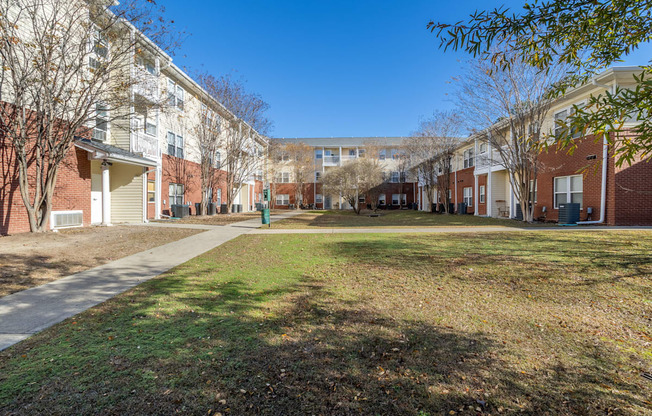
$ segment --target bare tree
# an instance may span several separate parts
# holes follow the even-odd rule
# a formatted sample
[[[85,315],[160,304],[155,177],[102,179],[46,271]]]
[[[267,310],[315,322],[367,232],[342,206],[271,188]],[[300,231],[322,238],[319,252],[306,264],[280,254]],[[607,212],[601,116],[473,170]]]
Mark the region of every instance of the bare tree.
[[[313,148],[305,143],[288,143],[283,146],[283,154],[287,155],[288,163],[295,185],[295,202],[297,206],[307,203],[306,192],[306,186],[313,178],[315,166],[313,156]]]
[[[445,195],[444,206],[445,212],[449,211],[448,191],[450,187],[450,181],[451,159],[461,140],[459,136],[463,122],[458,112],[452,111],[435,111],[430,117],[420,120],[418,128],[406,142],[405,149],[411,172],[423,186],[424,191],[428,197],[431,212],[434,212],[437,201],[437,190],[441,195]]]
[[[563,68],[555,68],[542,72],[515,59],[511,65],[505,68],[497,67],[489,61],[478,60],[470,62],[467,73],[461,78],[458,94],[459,108],[465,110],[466,120],[474,126],[480,127],[482,139],[488,143],[499,156],[503,166],[507,169],[515,196],[519,202],[523,213],[523,221],[529,222],[533,220],[533,201],[534,185],[539,167],[538,155],[542,144],[543,137],[539,138],[539,131],[550,109],[550,101],[546,98],[553,85],[561,79],[564,73]]]
[[[383,179],[383,173],[386,168],[385,160],[380,158],[381,151],[385,150],[386,146],[372,140],[364,143],[364,152],[361,157],[365,158],[373,167],[371,171],[374,172],[380,172],[380,183],[373,186],[369,186],[365,196],[373,211],[378,211],[380,195],[385,193],[385,185]],[[379,180],[375,178],[374,181]]]
[[[201,76],[203,83],[207,83],[211,85],[211,94],[225,107],[238,118],[242,119],[261,135],[269,135],[273,127],[273,123],[265,114],[270,108],[269,104],[263,100],[259,94],[248,92],[245,87],[245,82],[242,78],[238,79],[233,79],[231,75],[224,75],[219,77],[215,77],[211,75],[205,74]]]
[[[275,207],[276,201],[277,187],[278,185],[276,180],[285,167],[285,164],[283,160],[285,151],[285,145],[278,140],[272,140],[269,141],[267,153],[267,158],[265,166],[266,176],[271,179],[269,183],[270,195],[270,207]]]
[[[5,103],[0,106],[0,130],[13,149],[18,172],[20,193],[27,212],[31,232],[44,231],[52,209],[52,200],[60,167],[71,151],[76,136],[89,136],[101,113],[103,123],[115,117],[124,117],[131,99],[131,87],[143,81],[129,71],[145,35],[164,48],[171,38],[167,23],[162,19],[151,1],[124,1],[119,4],[102,0],[0,0],[0,61],[3,69],[0,73],[0,95]]]
[[[326,191],[341,194],[342,196],[352,208],[356,214],[360,214],[362,208],[359,204],[359,197],[368,193],[372,189],[382,185],[383,179],[383,174],[382,170],[378,164],[367,158],[360,158],[337,167],[328,171],[323,175],[322,180],[323,186]]]
[[[213,192],[216,187],[218,179],[218,170],[221,166],[221,156],[219,161],[218,159],[220,142],[221,134],[222,119],[218,113],[213,109],[214,103],[212,99],[208,97],[199,98],[201,105],[200,112],[196,115],[196,119],[191,121],[196,138],[200,161],[200,176],[202,200],[201,203],[201,215],[206,215],[208,206],[211,201]]]
[[[252,127],[246,124],[241,119],[233,118],[228,121],[228,127],[223,135],[221,146],[225,153],[225,157],[222,158],[222,163],[226,171],[220,169],[219,174],[226,184],[226,195],[227,213],[231,213],[232,205],[236,196],[241,190],[244,185],[254,176],[257,170],[262,169],[262,159],[264,155],[263,145],[258,142],[258,134]]]

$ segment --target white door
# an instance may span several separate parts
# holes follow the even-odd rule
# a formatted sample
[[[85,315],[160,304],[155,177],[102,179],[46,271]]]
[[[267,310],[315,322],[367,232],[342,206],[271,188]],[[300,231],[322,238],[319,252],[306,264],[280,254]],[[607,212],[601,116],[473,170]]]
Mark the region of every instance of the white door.
[[[91,181],[91,224],[100,224],[102,221],[102,181],[101,174],[92,174]]]

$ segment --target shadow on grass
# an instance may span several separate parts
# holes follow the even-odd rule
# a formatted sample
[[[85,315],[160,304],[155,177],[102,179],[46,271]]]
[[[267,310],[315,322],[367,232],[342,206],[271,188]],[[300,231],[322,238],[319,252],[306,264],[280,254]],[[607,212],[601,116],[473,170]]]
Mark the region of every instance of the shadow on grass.
[[[626,406],[646,407],[637,386],[615,381],[604,371],[618,371],[619,358],[606,351],[586,345],[582,361],[585,365],[542,368],[535,374],[523,374],[509,367],[502,357],[507,353],[503,345],[481,333],[466,332],[413,320],[391,318],[363,301],[343,301],[323,282],[299,273],[294,281],[262,285],[257,279],[220,281],[213,263],[196,263],[179,267],[164,278],[155,280],[76,318],[0,354],[0,413],[33,414],[174,414],[241,414],[287,415],[312,414],[345,415],[354,414],[415,415],[496,413],[501,406],[504,413],[541,414],[627,414]],[[370,240],[362,247],[343,242],[331,247],[335,254],[358,259],[353,253],[362,248],[377,259],[406,254],[415,248],[406,240],[384,244]]]

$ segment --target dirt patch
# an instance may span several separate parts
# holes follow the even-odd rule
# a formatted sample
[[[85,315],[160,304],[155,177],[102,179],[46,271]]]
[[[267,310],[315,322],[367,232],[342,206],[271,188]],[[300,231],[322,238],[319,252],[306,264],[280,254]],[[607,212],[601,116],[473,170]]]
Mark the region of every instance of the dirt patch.
[[[254,219],[261,219],[261,212],[246,212],[248,213],[226,214],[221,214],[209,216],[191,216],[178,220],[164,220],[160,222],[172,221],[176,224],[190,224],[213,225],[226,225],[238,222]],[[272,210],[271,214],[285,213],[289,212],[286,210]]]
[[[129,255],[133,254],[196,234],[203,230],[189,229],[116,226],[114,227],[90,227],[38,234],[24,233],[10,236],[0,237],[0,297],[46,283],[68,275],[92,268]]]

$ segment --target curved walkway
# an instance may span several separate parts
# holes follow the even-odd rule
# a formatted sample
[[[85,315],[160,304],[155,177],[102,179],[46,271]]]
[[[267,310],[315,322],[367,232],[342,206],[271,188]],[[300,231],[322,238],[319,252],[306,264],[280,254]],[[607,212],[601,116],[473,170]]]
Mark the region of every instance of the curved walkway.
[[[243,234],[256,230],[261,224],[260,217],[251,220],[220,226],[189,224],[165,224],[157,223],[143,224],[138,226],[188,228],[203,229],[207,231],[123,258],[49,283],[0,298],[0,351],[36,333],[128,290],[141,283],[157,276],[176,266]],[[272,222],[300,214],[300,212],[289,212],[281,214],[272,214]]]

